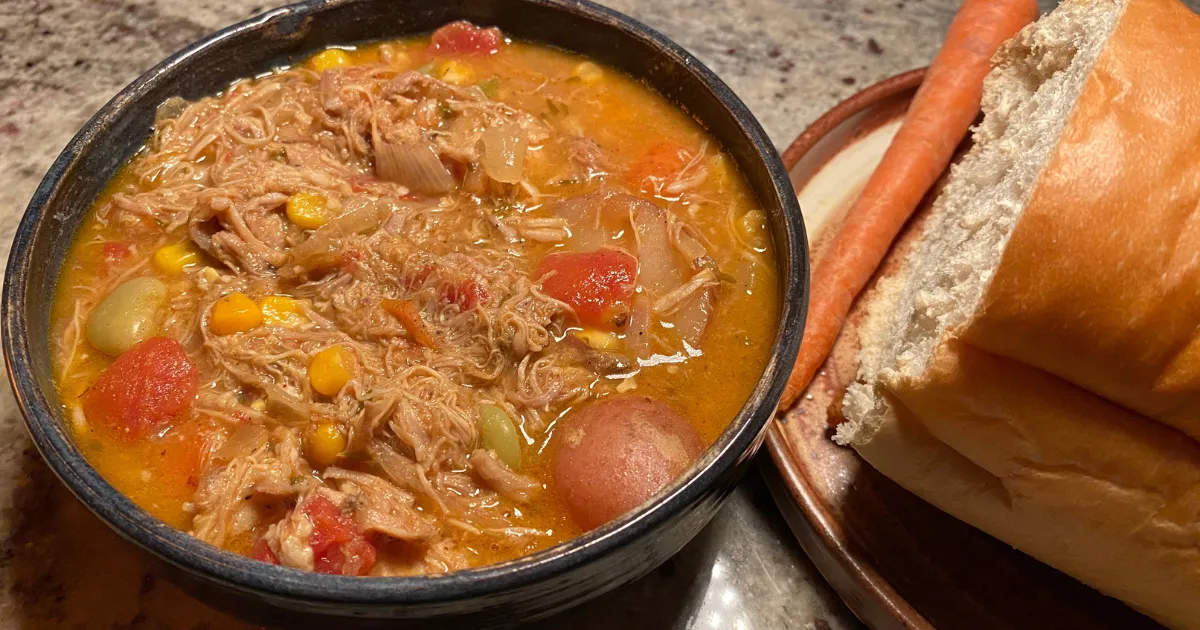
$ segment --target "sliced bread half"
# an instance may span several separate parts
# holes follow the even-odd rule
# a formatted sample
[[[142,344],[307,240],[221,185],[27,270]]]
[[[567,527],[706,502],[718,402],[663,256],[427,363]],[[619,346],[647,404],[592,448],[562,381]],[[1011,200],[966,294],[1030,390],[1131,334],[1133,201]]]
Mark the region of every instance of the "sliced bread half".
[[[1175,0],[1070,0],[1026,29],[999,51],[984,91],[984,119],[973,135],[974,146],[954,169],[899,273],[881,281],[869,298],[869,317],[862,323],[859,379],[847,390],[836,440],[854,447],[870,464],[936,506],[1174,627],[1200,628],[1200,386],[1200,146],[1200,18]]]

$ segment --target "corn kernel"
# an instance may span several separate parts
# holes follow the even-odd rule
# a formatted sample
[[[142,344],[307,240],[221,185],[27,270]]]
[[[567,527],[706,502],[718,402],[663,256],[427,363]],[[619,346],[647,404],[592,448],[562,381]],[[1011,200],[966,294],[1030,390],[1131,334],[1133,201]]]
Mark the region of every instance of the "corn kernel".
[[[594,85],[602,79],[604,74],[602,69],[597,65],[591,62],[585,61],[575,66],[572,73],[573,76],[578,78],[588,85]]]
[[[281,326],[294,329],[304,323],[307,319],[301,310],[299,301],[287,296],[268,296],[261,299],[260,306],[264,324],[274,326]]]
[[[298,193],[290,196],[286,204],[286,214],[290,222],[304,229],[318,229],[329,221],[326,210],[327,201],[323,196],[307,193]]]
[[[202,269],[202,274],[204,278],[210,282],[215,282],[220,279],[220,275],[218,271],[212,267],[207,266]]]
[[[262,314],[257,304],[243,293],[235,292],[219,299],[213,305],[209,322],[209,328],[215,335],[226,335],[248,331],[262,324],[263,319]]]
[[[464,63],[456,60],[447,60],[435,64],[433,76],[451,84],[458,85],[466,85],[472,82],[472,73],[470,67]]]
[[[328,49],[313,56],[309,61],[309,65],[317,72],[323,72],[330,69],[338,68],[347,66],[351,64],[350,56],[344,51],[337,49]]]
[[[201,260],[201,255],[186,243],[178,243],[159,248],[153,255],[153,262],[156,268],[165,273],[175,275],[182,273],[185,268],[198,264]]]
[[[585,343],[590,347],[597,350],[614,350],[620,342],[615,334],[595,329],[583,329],[573,333],[576,337]]]
[[[378,50],[380,61],[395,68],[404,69],[411,67],[412,63],[412,59],[408,53],[389,44],[383,44]]]
[[[318,421],[310,425],[307,442],[306,452],[310,463],[319,468],[324,468],[335,464],[347,447],[347,438],[341,427],[336,422]]]
[[[267,400],[260,398],[254,400],[250,405],[251,409],[260,412],[265,412],[267,409]]]
[[[312,388],[319,393],[328,396],[336,395],[354,375],[355,367],[355,359],[353,354],[344,347],[335,345],[320,351],[311,359],[309,367],[309,378]]]

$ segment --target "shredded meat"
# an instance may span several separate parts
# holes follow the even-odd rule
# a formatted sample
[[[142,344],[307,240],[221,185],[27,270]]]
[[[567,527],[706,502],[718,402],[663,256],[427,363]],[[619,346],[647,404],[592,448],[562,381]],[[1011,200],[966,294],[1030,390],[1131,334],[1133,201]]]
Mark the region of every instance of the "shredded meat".
[[[230,537],[246,532],[260,524],[260,520],[271,512],[270,499],[298,495],[318,483],[311,475],[311,470],[300,456],[300,437],[295,430],[279,428],[272,437],[272,443],[265,444],[251,454],[235,458],[226,465],[210,467],[201,480],[195,499],[195,514],[192,530],[193,535],[209,543],[220,546]]]
[[[567,156],[572,168],[569,176],[580,181],[590,181],[594,179],[599,179],[614,173],[616,167],[595,141],[583,136],[577,136],[564,140],[567,144]]]
[[[476,473],[490,486],[502,495],[520,503],[527,503],[541,488],[541,484],[530,478],[514,472],[503,463],[499,461],[492,452],[480,448],[471,453],[471,459]]]
[[[337,468],[330,468],[325,471],[324,478],[340,481],[340,490],[358,503],[355,513],[360,528],[366,532],[375,532],[400,540],[426,540],[436,536],[440,530],[433,521],[420,515],[414,507],[414,499],[412,495],[373,475]]]
[[[282,565],[310,571],[314,569],[314,556],[311,544],[311,539],[313,532],[313,523],[299,510],[293,510],[281,520],[269,526],[265,538],[267,544],[279,560]]]

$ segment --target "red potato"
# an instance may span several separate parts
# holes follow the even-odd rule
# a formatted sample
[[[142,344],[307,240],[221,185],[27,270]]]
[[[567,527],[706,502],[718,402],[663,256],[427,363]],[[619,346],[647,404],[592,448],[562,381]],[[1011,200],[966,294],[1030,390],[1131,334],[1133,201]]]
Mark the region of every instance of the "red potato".
[[[637,507],[685,471],[705,449],[704,441],[689,422],[664,403],[645,396],[616,396],[588,405],[568,417],[555,433],[553,472],[555,490],[579,525],[587,529],[595,528]]]

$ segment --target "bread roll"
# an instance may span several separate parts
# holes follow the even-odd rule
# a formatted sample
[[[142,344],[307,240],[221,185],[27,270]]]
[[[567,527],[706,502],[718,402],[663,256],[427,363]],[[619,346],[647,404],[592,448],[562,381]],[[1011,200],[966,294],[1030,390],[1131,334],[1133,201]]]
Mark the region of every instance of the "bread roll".
[[[962,336],[984,349],[1039,367],[1200,439],[1200,246],[1200,17],[1175,0],[1133,0],[1088,77],[1048,162],[1044,166],[1009,238],[990,282]]]
[[[901,272],[878,286],[861,329],[860,376],[848,391],[836,440],[854,446],[873,466],[940,508],[1176,628],[1200,628],[1200,405],[1200,175],[1200,18],[1174,0],[1068,0],[1001,48],[984,88],[983,121],[973,136],[974,147],[953,170]]]

